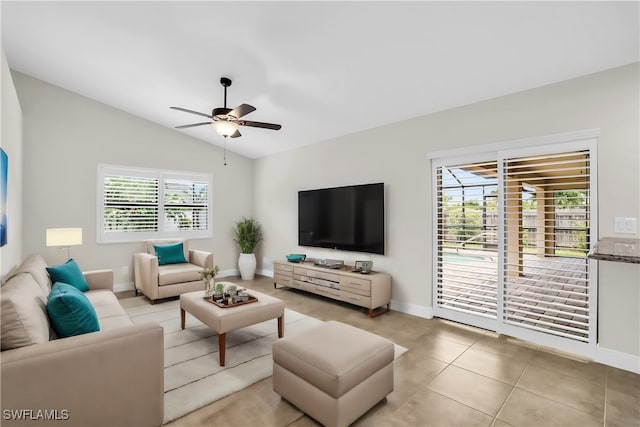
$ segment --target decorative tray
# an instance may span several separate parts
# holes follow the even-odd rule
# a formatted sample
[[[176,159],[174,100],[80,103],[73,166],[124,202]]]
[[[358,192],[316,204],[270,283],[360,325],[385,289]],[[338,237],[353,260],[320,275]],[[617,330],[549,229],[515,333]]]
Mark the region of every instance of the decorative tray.
[[[248,294],[248,299],[245,301],[240,301],[234,302],[230,304],[228,302],[228,297],[224,298],[219,302],[211,299],[212,298],[207,296],[203,297],[204,300],[217,306],[223,308],[228,308],[253,303],[259,301],[255,296]]]

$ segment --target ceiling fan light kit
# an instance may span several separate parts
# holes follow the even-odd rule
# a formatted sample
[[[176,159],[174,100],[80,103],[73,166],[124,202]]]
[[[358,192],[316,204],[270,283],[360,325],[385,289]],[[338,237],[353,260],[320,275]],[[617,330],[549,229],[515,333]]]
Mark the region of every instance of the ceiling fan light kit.
[[[218,134],[219,135],[225,138],[229,137],[233,135],[237,132],[239,128],[239,124],[234,121],[229,121],[215,120],[211,122],[211,125]]]

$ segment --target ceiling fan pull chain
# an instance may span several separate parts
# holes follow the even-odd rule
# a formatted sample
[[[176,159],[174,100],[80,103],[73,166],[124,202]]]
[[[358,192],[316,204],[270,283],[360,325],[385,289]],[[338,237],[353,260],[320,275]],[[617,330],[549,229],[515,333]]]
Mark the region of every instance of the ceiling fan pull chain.
[[[224,137],[223,149],[224,165],[225,166],[227,165],[226,156],[226,141],[227,137]]]

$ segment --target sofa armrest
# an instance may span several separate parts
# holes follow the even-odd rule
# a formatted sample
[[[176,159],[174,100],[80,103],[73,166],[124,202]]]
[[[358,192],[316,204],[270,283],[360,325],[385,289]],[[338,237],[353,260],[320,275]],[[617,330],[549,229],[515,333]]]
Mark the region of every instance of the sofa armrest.
[[[83,274],[88,283],[90,290],[106,289],[107,290],[113,291],[113,271],[109,269],[103,270],[95,270],[91,271],[83,272]]]
[[[189,263],[205,268],[213,268],[214,264],[213,263],[213,253],[205,251],[189,249]]]
[[[134,279],[135,287],[141,290],[149,297],[153,299],[158,298],[158,260],[156,256],[146,253],[134,253]]]
[[[57,410],[56,426],[160,426],[163,421],[163,398],[164,394],[163,371],[164,360],[163,328],[157,323],[146,323],[56,340],[2,352],[2,360],[0,364],[3,415],[8,410],[32,410],[34,415],[39,410]],[[2,419],[3,426],[20,425],[51,425],[51,421],[44,419],[35,423],[22,420]]]

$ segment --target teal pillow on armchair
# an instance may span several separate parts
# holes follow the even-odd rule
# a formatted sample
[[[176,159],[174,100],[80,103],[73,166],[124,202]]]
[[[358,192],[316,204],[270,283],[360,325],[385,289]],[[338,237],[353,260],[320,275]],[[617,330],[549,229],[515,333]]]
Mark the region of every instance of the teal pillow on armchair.
[[[89,286],[81,270],[75,260],[70,259],[65,263],[57,266],[47,267],[46,269],[50,276],[52,283],[60,282],[71,285],[75,287],[82,292],[85,292],[89,290]]]
[[[161,265],[181,263],[185,263],[187,262],[184,255],[184,249],[182,241],[177,243],[165,244],[154,244],[155,253],[158,259],[158,264]]]
[[[84,334],[92,332],[96,332],[100,330],[99,323],[95,309],[84,294],[75,287],[65,283],[55,282],[48,297],[46,309],[53,328],[60,338]]]

